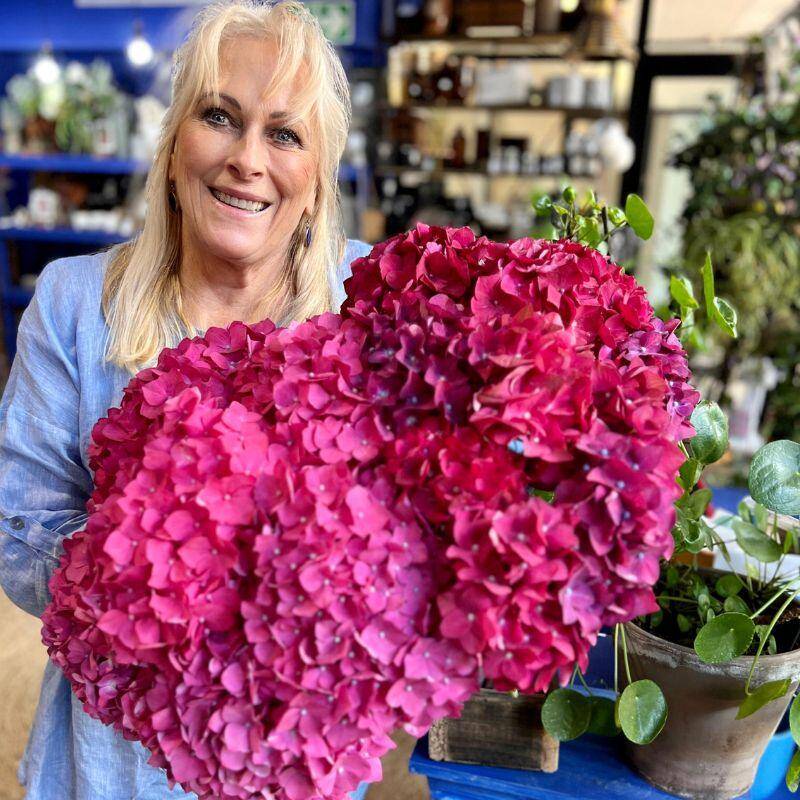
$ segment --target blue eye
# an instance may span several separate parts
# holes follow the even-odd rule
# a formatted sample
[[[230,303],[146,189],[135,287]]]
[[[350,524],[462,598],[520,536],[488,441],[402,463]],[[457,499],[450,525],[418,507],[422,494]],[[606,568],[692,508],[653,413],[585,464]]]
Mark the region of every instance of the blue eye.
[[[301,144],[300,140],[298,136],[292,129],[286,128],[282,128],[276,131],[276,136],[278,136],[279,140],[285,142],[290,143]],[[280,138],[286,136],[289,138]]]
[[[229,116],[226,112],[219,108],[210,108],[203,114],[203,118],[213,124],[220,127],[225,125],[231,121]]]

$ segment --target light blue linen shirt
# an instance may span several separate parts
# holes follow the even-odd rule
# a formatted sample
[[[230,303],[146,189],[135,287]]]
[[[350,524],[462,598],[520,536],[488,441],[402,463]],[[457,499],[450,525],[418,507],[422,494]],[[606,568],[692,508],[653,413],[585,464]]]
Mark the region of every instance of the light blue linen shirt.
[[[108,252],[55,260],[41,271],[32,301],[24,311],[18,328],[17,351],[0,404],[0,584],[10,599],[25,611],[40,617],[50,598],[47,584],[62,551],[62,540],[85,526],[85,505],[94,487],[86,452],[94,423],[120,402],[131,375],[102,359],[108,330],[101,308],[101,292]],[[149,753],[139,742],[129,742],[111,728],[87,716],[62,672],[47,662],[36,716],[19,770],[19,780],[26,789],[25,800],[193,800],[197,797],[176,787],[170,792],[164,771],[146,764]],[[330,271],[336,310],[344,299],[343,281],[350,273],[350,261],[370,251],[368,244],[348,240],[343,262]],[[365,783],[352,796],[362,798],[366,790]]]

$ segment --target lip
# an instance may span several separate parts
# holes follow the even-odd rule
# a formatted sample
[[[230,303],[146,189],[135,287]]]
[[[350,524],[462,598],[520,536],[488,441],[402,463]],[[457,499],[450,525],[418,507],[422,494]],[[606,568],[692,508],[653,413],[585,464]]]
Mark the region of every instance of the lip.
[[[258,219],[270,209],[272,204],[268,202],[266,207],[260,211],[251,211],[234,207],[227,204],[217,199],[212,190],[209,186],[209,195],[215,207],[221,212],[230,218],[242,220],[249,220]],[[254,198],[248,197],[242,197],[246,200],[254,199],[258,202],[265,202]],[[229,192],[223,192],[227,194],[232,194]],[[242,196],[237,193],[237,197]]]
[[[249,193],[237,190],[215,186],[209,186],[209,189],[229,195],[243,200],[265,203],[271,206],[271,202],[265,199]]]

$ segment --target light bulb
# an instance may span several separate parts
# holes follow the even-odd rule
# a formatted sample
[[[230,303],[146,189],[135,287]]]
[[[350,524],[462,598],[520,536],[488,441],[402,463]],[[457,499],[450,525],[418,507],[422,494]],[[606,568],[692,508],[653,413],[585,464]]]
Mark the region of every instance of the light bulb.
[[[570,13],[574,12],[577,8],[579,4],[579,0],[560,0],[560,8],[563,13]]]
[[[54,84],[58,81],[61,71],[60,67],[50,53],[44,52],[36,60],[33,67],[33,72],[37,80],[44,85]]]
[[[139,67],[145,66],[151,62],[154,54],[152,46],[143,35],[138,34],[129,41],[126,50],[126,54],[129,60],[134,66]]]

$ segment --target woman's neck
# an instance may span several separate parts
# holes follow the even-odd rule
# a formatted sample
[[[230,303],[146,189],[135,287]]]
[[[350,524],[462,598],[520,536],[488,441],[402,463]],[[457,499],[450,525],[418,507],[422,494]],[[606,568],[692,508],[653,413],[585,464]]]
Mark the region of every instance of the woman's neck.
[[[183,314],[197,329],[206,331],[209,327],[225,327],[235,320],[253,323],[260,321],[266,299],[275,286],[282,264],[237,265],[215,259],[214,258],[182,258],[179,270],[179,279]]]

